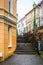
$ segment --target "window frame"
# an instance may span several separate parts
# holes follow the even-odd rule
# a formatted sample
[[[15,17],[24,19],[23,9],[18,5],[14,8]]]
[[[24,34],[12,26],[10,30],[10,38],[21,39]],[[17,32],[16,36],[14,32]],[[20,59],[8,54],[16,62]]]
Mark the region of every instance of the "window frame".
[[[8,0],[8,9],[9,13],[14,13],[12,12],[13,10],[13,5],[12,4],[13,0]]]
[[[8,35],[9,39],[8,44],[9,42],[8,47],[11,48],[12,46],[12,30],[11,26],[8,26]]]

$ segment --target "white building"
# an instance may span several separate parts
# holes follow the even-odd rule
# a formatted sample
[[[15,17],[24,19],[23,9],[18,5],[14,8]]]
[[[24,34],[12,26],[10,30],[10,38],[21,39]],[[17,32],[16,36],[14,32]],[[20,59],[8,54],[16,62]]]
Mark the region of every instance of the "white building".
[[[27,32],[26,27],[26,20],[25,15],[18,23],[17,25],[18,35],[24,35],[22,34]]]

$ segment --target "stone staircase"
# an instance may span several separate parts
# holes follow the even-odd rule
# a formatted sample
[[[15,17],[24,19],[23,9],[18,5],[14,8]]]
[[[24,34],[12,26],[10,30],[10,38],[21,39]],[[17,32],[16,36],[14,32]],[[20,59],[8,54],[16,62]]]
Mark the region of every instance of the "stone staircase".
[[[15,52],[17,54],[37,54],[37,53],[32,47],[31,43],[19,43],[19,44]]]

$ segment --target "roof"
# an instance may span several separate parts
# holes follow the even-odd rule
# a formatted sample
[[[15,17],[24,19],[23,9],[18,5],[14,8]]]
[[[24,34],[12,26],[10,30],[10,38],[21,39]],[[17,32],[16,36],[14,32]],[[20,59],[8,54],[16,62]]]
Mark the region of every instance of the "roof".
[[[39,7],[42,3],[43,5],[43,0],[38,4]]]
[[[43,4],[43,0],[37,5],[36,6],[35,8],[42,5],[40,4]],[[28,12],[25,16],[27,16],[34,8],[32,10]]]

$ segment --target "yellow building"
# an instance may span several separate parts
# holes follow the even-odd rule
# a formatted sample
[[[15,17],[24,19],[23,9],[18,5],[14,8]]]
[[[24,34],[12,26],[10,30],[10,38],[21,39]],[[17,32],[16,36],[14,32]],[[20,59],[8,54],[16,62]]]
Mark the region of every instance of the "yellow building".
[[[31,11],[26,14],[26,19],[27,31],[28,33],[29,31],[33,32],[34,20],[34,7]],[[41,26],[40,25],[40,7],[39,6],[35,6],[35,16],[37,27]]]
[[[4,59],[8,58],[8,56],[12,55],[16,48],[16,20],[17,22],[16,13],[16,8],[17,0],[0,0],[0,62],[6,60]]]
[[[38,31],[42,33],[43,32],[43,28],[42,28],[43,26],[43,0],[37,5],[34,3],[33,9],[25,15],[26,19],[27,31],[27,32],[31,31],[33,33],[34,26],[33,28],[34,24],[34,14],[35,14],[35,18],[37,27],[37,29],[41,27],[42,29],[40,30]],[[34,12],[35,9],[35,13]]]

